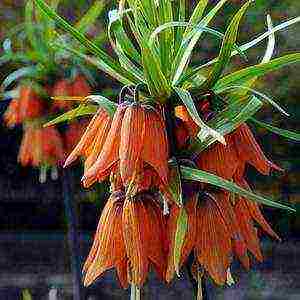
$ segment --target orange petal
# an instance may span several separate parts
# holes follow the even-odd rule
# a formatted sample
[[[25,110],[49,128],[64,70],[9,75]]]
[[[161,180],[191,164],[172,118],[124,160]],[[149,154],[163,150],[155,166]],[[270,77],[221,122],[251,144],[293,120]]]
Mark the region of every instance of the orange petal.
[[[258,204],[252,201],[245,199],[245,203],[252,218],[254,220],[262,227],[264,231],[274,238],[280,240],[279,236],[274,232],[263,216],[259,208]],[[242,177],[238,178],[234,178],[237,184],[245,189],[251,190],[246,180]]]
[[[218,143],[213,145],[208,149],[200,154],[197,159],[196,163],[199,168],[208,172],[216,174],[216,175],[226,179],[231,179],[236,170],[238,166],[239,160],[238,154],[233,143],[230,135],[225,136],[226,145]]]
[[[197,227],[198,228],[197,232],[196,253],[198,261],[206,270],[217,284],[222,285],[224,284],[226,280],[227,270],[230,265],[231,245],[230,238],[230,234],[226,225],[220,209],[214,200],[208,199],[197,209],[197,218],[198,222]]]
[[[82,270],[85,272],[84,285],[87,286],[92,283],[107,270],[113,267],[119,267],[120,262],[127,258],[126,257],[125,248],[122,235],[122,209],[123,201],[116,194],[112,194],[103,211],[100,219],[92,248]]]
[[[196,137],[199,131],[199,127],[193,120],[189,114],[185,106],[184,105],[180,105],[180,106],[175,107],[175,116],[179,118],[185,123],[186,127],[188,129],[190,137]]]
[[[262,150],[256,141],[250,129],[246,124],[242,124],[234,133],[233,137],[236,149],[238,153],[240,160],[248,163],[255,167],[259,172],[265,175],[269,174],[271,167],[276,166],[268,160],[264,154]]]
[[[145,228],[145,220],[147,217],[147,212],[142,202],[143,201],[135,200],[137,201],[127,199],[125,202],[123,212],[123,230],[124,240],[126,248],[126,252],[129,260],[131,282],[139,286],[142,286],[146,279],[148,272],[149,266],[148,255],[149,243],[151,243],[148,232],[149,228]]]
[[[114,115],[110,129],[102,149],[95,163],[87,170],[85,172],[82,180],[85,187],[90,186],[96,180],[103,181],[106,177],[110,175],[111,170],[116,163],[118,162],[119,158],[119,148],[121,136],[121,132],[122,122],[127,106],[123,104],[124,105],[119,105],[117,110]]]
[[[96,137],[98,130],[100,130],[104,128],[106,128],[105,124],[109,123],[110,118],[105,109],[100,108],[94,116],[86,129],[77,145],[68,157],[64,165],[64,167],[65,167],[71,164],[72,162],[76,160],[78,156],[82,155],[83,156],[87,156],[86,149],[89,148],[89,145],[92,144]]]
[[[166,268],[166,250],[164,246],[166,241],[165,222],[163,214],[159,204],[154,201],[151,197],[145,197],[144,202],[145,207],[147,211],[147,216],[144,221],[147,222],[146,228],[148,228],[148,237],[150,240],[148,251],[148,258],[153,264],[157,274],[160,280],[164,280],[165,276]]]
[[[235,213],[238,221],[239,227],[240,229],[246,244],[249,251],[255,256],[258,261],[263,261],[263,259],[259,243],[259,240],[257,235],[257,231],[254,226],[252,220],[250,213],[246,204],[246,199],[240,197],[234,207]]]
[[[233,252],[235,253],[246,269],[249,269],[249,258],[247,252],[247,247],[244,239],[240,230],[238,222],[234,210],[230,201],[230,193],[222,191],[214,194],[223,216],[224,221],[228,229],[232,239],[232,244]]]
[[[152,108],[148,108],[146,111],[145,130],[145,135],[142,153],[142,159],[147,163],[152,166],[157,173],[164,185],[168,185],[168,158],[169,154],[168,143],[167,135],[165,125],[161,115]]]
[[[123,119],[121,131],[121,140],[119,149],[120,165],[120,172],[123,182],[125,186],[129,185],[134,179],[138,171],[139,173],[138,167],[140,167],[140,158],[143,145],[145,129],[145,113],[144,109],[140,104],[134,103],[127,108]]]

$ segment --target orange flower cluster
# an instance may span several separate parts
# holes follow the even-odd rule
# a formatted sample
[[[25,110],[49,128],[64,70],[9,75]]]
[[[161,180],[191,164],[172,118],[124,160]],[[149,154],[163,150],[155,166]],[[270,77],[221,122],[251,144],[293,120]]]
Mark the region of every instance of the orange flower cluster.
[[[116,176],[120,175],[121,180],[126,192],[132,196],[143,190],[148,190],[153,186],[161,186],[162,188],[168,184],[168,143],[166,131],[163,118],[159,111],[149,106],[136,103],[129,104],[125,103],[118,106],[117,110],[112,120],[104,109],[100,109],[93,119],[76,147],[66,161],[65,166],[69,165],[72,162],[79,156],[86,157],[85,170],[83,181],[84,186],[88,187],[97,181],[102,181],[112,174]]]
[[[26,121],[34,119],[40,117],[44,112],[44,105],[43,101],[36,93],[32,87],[28,86],[21,85],[19,88],[19,95],[18,99],[13,99],[4,115],[4,120],[8,127],[13,127]]]
[[[163,201],[161,195],[167,195],[170,201],[169,186],[171,173],[168,167],[170,151],[164,111],[138,102],[129,103],[125,102],[119,105],[112,117],[104,108],[100,108],[88,126],[80,141],[65,162],[65,167],[80,157],[85,158],[85,168],[82,180],[84,186],[88,187],[97,181],[102,181],[109,177],[112,193],[101,216],[92,248],[84,266],[84,283],[87,287],[108,269],[115,268],[121,285],[126,289],[130,282],[141,287],[146,279],[150,265],[154,268],[159,278],[167,282],[171,281],[175,273],[174,256],[174,245],[176,237],[177,223],[181,208],[173,203],[168,216],[163,214]],[[216,283],[222,285],[228,280],[228,272],[234,257],[238,258],[247,270],[250,265],[249,252],[261,261],[262,257],[255,223],[259,224],[263,230],[274,238],[279,238],[272,230],[261,213],[258,205],[238,195],[234,199],[229,192],[222,190],[211,190],[209,186],[202,184],[200,192],[198,184],[187,197],[185,207],[188,218],[188,224],[180,259],[181,267],[192,252],[195,258],[193,269],[210,275]],[[215,144],[199,155],[194,161],[198,168],[232,181],[246,189],[250,189],[244,178],[245,167],[249,163],[266,176],[272,168],[281,170],[266,158],[247,125],[243,124],[225,138],[228,145]],[[175,109],[176,118],[173,127],[178,148],[187,147],[189,138],[197,136],[199,129],[182,105]],[[199,110],[208,117],[210,113],[209,103],[203,102]]]
[[[49,114],[52,115],[55,110],[60,109],[66,110],[70,108],[70,105],[73,105],[71,101],[60,101],[65,103],[58,105],[59,101],[54,101],[50,106],[44,98],[41,98],[31,85],[21,85],[19,89],[19,98],[13,99],[4,115],[4,120],[9,128],[22,123],[24,132],[19,153],[18,159],[22,166],[26,166],[30,165],[34,167],[47,166],[55,166],[60,164],[65,158],[66,153],[70,153],[71,149],[77,144],[82,134],[83,129],[86,127],[84,121],[79,121],[69,125],[63,133],[60,133],[58,129],[53,127],[49,128],[43,128],[41,123],[45,122],[45,118],[49,118]],[[53,87],[44,87],[49,95],[54,95],[87,96],[90,92],[90,88],[83,76],[77,75],[74,81],[69,83],[66,79],[56,82]]]

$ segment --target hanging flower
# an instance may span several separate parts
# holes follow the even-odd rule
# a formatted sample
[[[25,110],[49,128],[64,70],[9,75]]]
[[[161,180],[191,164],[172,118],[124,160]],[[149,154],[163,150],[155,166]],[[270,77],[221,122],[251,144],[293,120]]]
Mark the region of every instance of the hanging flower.
[[[18,99],[13,99],[10,103],[5,113],[4,114],[3,118],[6,125],[11,128],[21,123],[21,120],[19,110],[19,103]]]
[[[102,150],[97,160],[92,167],[85,172],[83,180],[85,186],[88,186],[96,180],[103,181],[115,167],[119,168],[123,183],[128,188],[133,186],[138,180],[138,174],[147,166],[153,169],[158,176],[162,184],[166,185],[168,181],[168,168],[167,164],[168,154],[168,145],[165,127],[163,120],[159,113],[153,108],[139,104],[135,103],[131,104],[123,104],[119,106],[114,116],[110,130],[108,134]]]
[[[117,191],[112,193],[102,212],[92,247],[83,268],[84,276],[84,285],[88,286],[91,284],[107,270],[112,268],[116,268],[118,277],[122,287],[127,288],[128,287],[127,268],[128,263],[122,231],[122,217],[125,194],[121,192]]]
[[[105,109],[100,108],[94,116],[90,122],[78,143],[74,149],[69,155],[65,162],[64,167],[68,166],[73,162],[80,156],[84,157],[86,159],[85,164],[85,169],[88,169],[95,162],[99,155],[102,149],[110,128],[112,122],[111,118]]]
[[[52,127],[42,128],[38,126],[32,125],[26,125],[24,131],[24,132],[19,152],[18,159],[22,166],[26,166],[30,165],[34,167],[38,167],[42,165],[46,165],[53,166],[58,164],[64,159],[64,155],[63,146],[60,134],[56,129]]]

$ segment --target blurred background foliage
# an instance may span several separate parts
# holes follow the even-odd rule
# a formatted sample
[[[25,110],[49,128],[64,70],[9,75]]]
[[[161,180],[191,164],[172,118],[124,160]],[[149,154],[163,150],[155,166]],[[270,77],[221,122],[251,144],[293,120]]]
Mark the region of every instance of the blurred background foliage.
[[[5,230],[60,230],[65,227],[61,189],[59,182],[49,182],[45,185],[40,185],[36,179],[36,170],[20,167],[17,163],[17,153],[20,143],[21,129],[8,130],[1,123],[0,128],[1,139],[0,150],[0,187],[2,207],[0,213],[0,226]],[[299,207],[300,203],[300,188],[299,184],[300,176],[300,145],[270,133],[260,128],[255,128],[258,139],[268,157],[285,169],[285,173],[267,177],[261,176],[249,169],[249,178],[258,191],[292,203]],[[272,94],[277,101],[291,113],[290,118],[283,119],[281,115],[275,112],[269,107],[265,107],[263,111],[259,113],[259,119],[272,122],[279,127],[299,131],[300,127],[300,111],[298,103],[298,95],[300,91],[299,65],[292,65],[265,77],[259,83],[257,88],[268,95]],[[270,13],[274,25],[291,18],[300,15],[300,0],[256,0],[255,5],[249,10],[241,28],[239,38],[239,44],[255,37],[266,30],[266,15]],[[81,165],[72,167],[74,191],[74,199],[78,202],[80,230],[92,230],[96,228],[97,220],[107,194],[106,185],[100,185],[89,191],[84,190],[79,183]],[[24,21],[24,0],[1,0],[0,5],[0,40],[2,44],[8,33],[17,25]],[[278,210],[266,209],[267,217],[282,237],[293,236],[300,228],[300,222],[296,215],[292,215]],[[300,49],[299,26],[295,25],[287,29],[276,33],[276,45],[275,56],[292,53]],[[74,24],[94,2],[90,0],[61,0],[57,11]],[[106,42],[107,36],[103,29],[107,21],[107,13],[114,5],[114,1],[107,1],[106,6],[101,15],[87,33],[90,37],[102,34],[99,43],[111,53],[111,50]],[[230,0],[213,26],[223,32],[235,11],[245,1],[237,0]],[[93,74],[96,81],[93,93],[106,90],[108,95],[114,96],[119,88],[110,78],[93,69]],[[197,62],[214,57],[218,50],[219,45],[207,35],[206,42],[199,45],[199,51],[194,58]],[[262,42],[248,53],[249,63],[254,64],[262,58],[266,44]],[[0,65],[0,81],[17,66],[13,64]],[[20,35],[12,39],[12,47],[18,47]],[[0,103],[0,113],[4,113],[8,101]],[[237,58],[233,58],[241,67],[247,64]],[[211,5],[215,4],[218,0],[211,0]],[[0,50],[0,56],[3,52],[3,44]]]

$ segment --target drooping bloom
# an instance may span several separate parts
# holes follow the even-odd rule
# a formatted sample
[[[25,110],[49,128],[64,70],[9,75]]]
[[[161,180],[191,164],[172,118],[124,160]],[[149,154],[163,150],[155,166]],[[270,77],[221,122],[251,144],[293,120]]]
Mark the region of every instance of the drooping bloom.
[[[107,270],[112,268],[116,268],[117,274],[122,287],[127,289],[128,285],[127,271],[128,259],[126,253],[122,230],[122,217],[125,194],[121,192],[117,191],[111,195],[102,212],[91,250],[83,268],[84,276],[84,285],[87,286],[91,284]]]
[[[21,120],[19,110],[19,103],[18,99],[13,99],[10,103],[3,117],[5,122],[7,126],[11,128],[21,123]]]
[[[85,164],[85,169],[88,169],[96,160],[101,151],[105,141],[111,125],[112,120],[110,116],[105,109],[99,108],[99,109],[90,122],[78,143],[71,153],[69,155],[64,165],[65,167],[74,162],[80,155],[86,159]]]
[[[236,196],[234,202],[229,192],[221,190],[217,192],[207,191],[208,198],[202,199],[191,198],[186,206],[188,217],[188,227],[181,254],[181,266],[193,250],[197,264],[208,273],[216,283],[221,285],[226,282],[229,268],[234,256],[238,258],[245,268],[249,269],[250,261],[247,252],[251,252],[260,262],[262,258],[257,230],[254,225],[257,224],[272,237],[279,239],[264,218],[257,203],[252,202],[240,196]],[[201,169],[217,175],[228,180],[232,180],[242,188],[250,189],[244,177],[245,167],[249,163],[266,176],[272,168],[280,169],[266,158],[247,125],[243,124],[234,132],[226,136],[226,145],[216,144],[201,153],[196,160],[197,166]],[[175,226],[179,209],[174,205],[171,209],[168,227],[168,235],[174,237],[176,226]],[[169,263],[166,277],[168,281],[172,279],[174,274],[174,267]],[[169,252],[169,259],[173,260],[171,256]]]
[[[8,127],[13,127],[16,125],[20,124],[25,121],[31,120],[36,118],[41,117],[44,111],[42,100],[40,98],[35,92],[32,87],[23,85],[19,86],[19,97],[11,101],[4,115],[4,120]]]
[[[113,192],[102,213],[92,247],[83,269],[85,274],[84,285],[88,286],[107,270],[112,268],[116,268],[119,280],[123,288],[127,288],[129,282],[141,286],[145,281],[151,265],[153,266],[159,277],[163,280],[165,273],[166,260],[165,255],[166,247],[165,242],[164,229],[165,225],[161,209],[151,196],[145,194],[134,200],[125,200],[125,194],[121,191]]]
[[[122,219],[124,240],[129,263],[128,267],[130,282],[141,287],[144,284],[151,264],[153,266],[160,279],[163,280],[165,275],[166,263],[166,258],[165,235],[164,231],[165,225],[162,211],[158,203],[148,194],[144,193],[133,199],[126,199],[124,206]]]
[[[154,108],[136,103],[130,104],[125,104],[119,105],[112,122],[111,128],[108,134],[102,150],[93,166],[85,172],[83,179],[85,186],[88,186],[96,180],[102,181],[107,177],[114,168],[119,168],[123,183],[127,188],[131,188],[138,180],[138,175],[142,172],[144,168],[151,168],[157,175],[162,185],[166,185],[168,181],[168,168],[167,164],[168,154],[168,144],[164,122],[159,112],[154,109]]]
[[[60,163],[64,158],[64,154],[63,145],[61,137],[59,133],[56,129],[52,127],[42,128],[29,125],[25,127],[20,149],[19,152],[18,159],[22,166],[26,166],[30,165],[34,167],[38,167],[42,165],[54,166]]]

